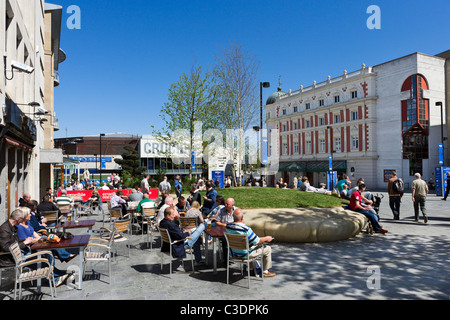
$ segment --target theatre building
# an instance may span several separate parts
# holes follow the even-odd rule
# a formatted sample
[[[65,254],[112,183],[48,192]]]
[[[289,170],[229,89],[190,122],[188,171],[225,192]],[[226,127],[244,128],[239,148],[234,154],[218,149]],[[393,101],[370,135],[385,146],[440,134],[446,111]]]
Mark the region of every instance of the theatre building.
[[[347,174],[351,179],[353,185],[362,176],[370,189],[385,189],[391,171],[395,169],[409,187],[416,172],[421,173],[424,179],[434,179],[434,172],[439,162],[439,144],[443,141],[441,131],[447,136],[447,116],[445,64],[446,60],[445,55],[432,56],[420,53],[414,53],[409,55],[371,67],[363,64],[361,69],[351,72],[345,71],[339,76],[317,83],[286,93],[280,88],[268,98],[265,108],[266,112],[266,123],[268,131],[277,129],[279,133],[278,141],[269,140],[269,153],[278,152],[280,164],[279,172],[271,178],[273,182],[281,178],[292,184],[294,176],[308,176],[312,186],[317,186],[322,182],[326,183],[330,155],[333,160],[333,170]],[[448,141],[444,141],[444,162],[448,163]],[[442,117],[439,102],[443,104]]]

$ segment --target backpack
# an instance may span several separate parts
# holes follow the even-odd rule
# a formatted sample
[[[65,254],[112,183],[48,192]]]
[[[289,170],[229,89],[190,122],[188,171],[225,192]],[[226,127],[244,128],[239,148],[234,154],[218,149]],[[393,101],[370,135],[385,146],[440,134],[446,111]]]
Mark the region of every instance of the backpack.
[[[404,194],[404,184],[402,180],[400,179],[398,179],[393,182],[393,190],[394,192],[399,194],[402,195]]]

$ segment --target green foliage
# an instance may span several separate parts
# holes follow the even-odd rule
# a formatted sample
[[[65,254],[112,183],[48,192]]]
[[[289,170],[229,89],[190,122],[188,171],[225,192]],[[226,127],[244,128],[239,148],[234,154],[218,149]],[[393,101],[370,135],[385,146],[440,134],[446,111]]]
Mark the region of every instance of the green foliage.
[[[329,195],[311,192],[307,192],[290,189],[284,189],[256,187],[239,187],[235,188],[216,189],[219,195],[223,196],[226,199],[231,197],[235,199],[235,205],[243,209],[268,208],[317,208],[340,207],[348,204],[348,201]],[[202,195],[206,194],[203,190]]]
[[[138,151],[134,148],[130,146],[124,146],[125,152],[121,155],[123,159],[114,159],[115,162],[121,166],[122,170],[121,176],[124,182],[125,186],[130,187],[139,187],[140,183],[142,179],[145,168],[140,166],[140,157]]]

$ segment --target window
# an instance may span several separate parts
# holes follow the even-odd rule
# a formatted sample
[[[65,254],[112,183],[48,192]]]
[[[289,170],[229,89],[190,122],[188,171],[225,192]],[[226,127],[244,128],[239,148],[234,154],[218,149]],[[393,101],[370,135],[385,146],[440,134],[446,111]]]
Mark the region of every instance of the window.
[[[288,154],[287,147],[287,143],[283,143],[283,145],[282,154],[287,155]]]
[[[334,141],[335,141],[334,146],[335,146],[334,150],[337,152],[341,150],[341,138],[339,137],[337,138],[335,138]]]
[[[299,150],[299,144],[298,142],[294,142],[294,147],[293,145],[294,149],[293,152],[296,154],[298,154]]]
[[[324,106],[324,99],[320,99],[319,102],[319,106]]]
[[[305,122],[305,126],[306,128],[310,128],[311,126],[311,121],[310,120],[306,120]]]
[[[359,150],[359,137],[357,136],[352,136],[352,140],[351,149],[354,150]]]
[[[409,159],[409,175],[412,176],[417,172],[423,172],[423,159],[429,159],[429,118],[429,100],[423,97],[423,90],[429,89],[426,79],[422,75],[415,74],[406,79],[402,86],[402,92],[409,92],[409,99],[401,101],[402,109],[402,129],[403,151],[403,159]]]
[[[306,141],[305,145],[306,151],[306,153],[311,153],[311,141]]]
[[[335,116],[334,114],[334,123],[340,123],[341,121],[341,116],[340,114],[336,114]]]
[[[287,131],[287,129],[286,124],[283,124],[282,127],[282,132]]]
[[[354,121],[359,119],[358,115],[358,111],[352,111],[351,114],[351,120]]]
[[[283,109],[282,112],[283,115],[286,115],[287,113],[286,109]]]
[[[341,96],[338,95],[334,96],[334,101],[335,103],[339,103],[340,101],[340,97]]]
[[[298,112],[298,107],[296,106],[295,105],[293,109],[295,113]]]
[[[320,139],[319,142],[319,151],[320,153],[324,153],[325,151],[325,139]]]
[[[324,117],[320,117],[319,120],[319,125],[321,126],[325,125],[325,118]]]
[[[298,129],[298,124],[299,123],[295,122],[293,124],[293,129],[296,130]]]
[[[351,92],[351,97],[352,99],[356,99],[358,97],[357,92],[356,90],[352,91]]]
[[[310,103],[306,103],[305,105],[305,109],[308,110],[312,109],[311,108],[311,107]]]

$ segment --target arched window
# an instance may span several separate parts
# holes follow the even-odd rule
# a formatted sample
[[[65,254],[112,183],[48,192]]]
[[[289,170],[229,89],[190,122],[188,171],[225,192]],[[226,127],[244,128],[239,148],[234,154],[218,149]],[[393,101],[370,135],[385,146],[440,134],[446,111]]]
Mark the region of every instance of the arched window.
[[[402,105],[402,127],[403,149],[403,159],[409,159],[410,175],[411,177],[417,172],[422,173],[422,159],[428,159],[429,113],[429,100],[423,98],[423,90],[428,89],[428,84],[426,80],[423,76],[416,74],[406,79],[402,86],[402,92],[409,91],[409,99],[401,101]]]

